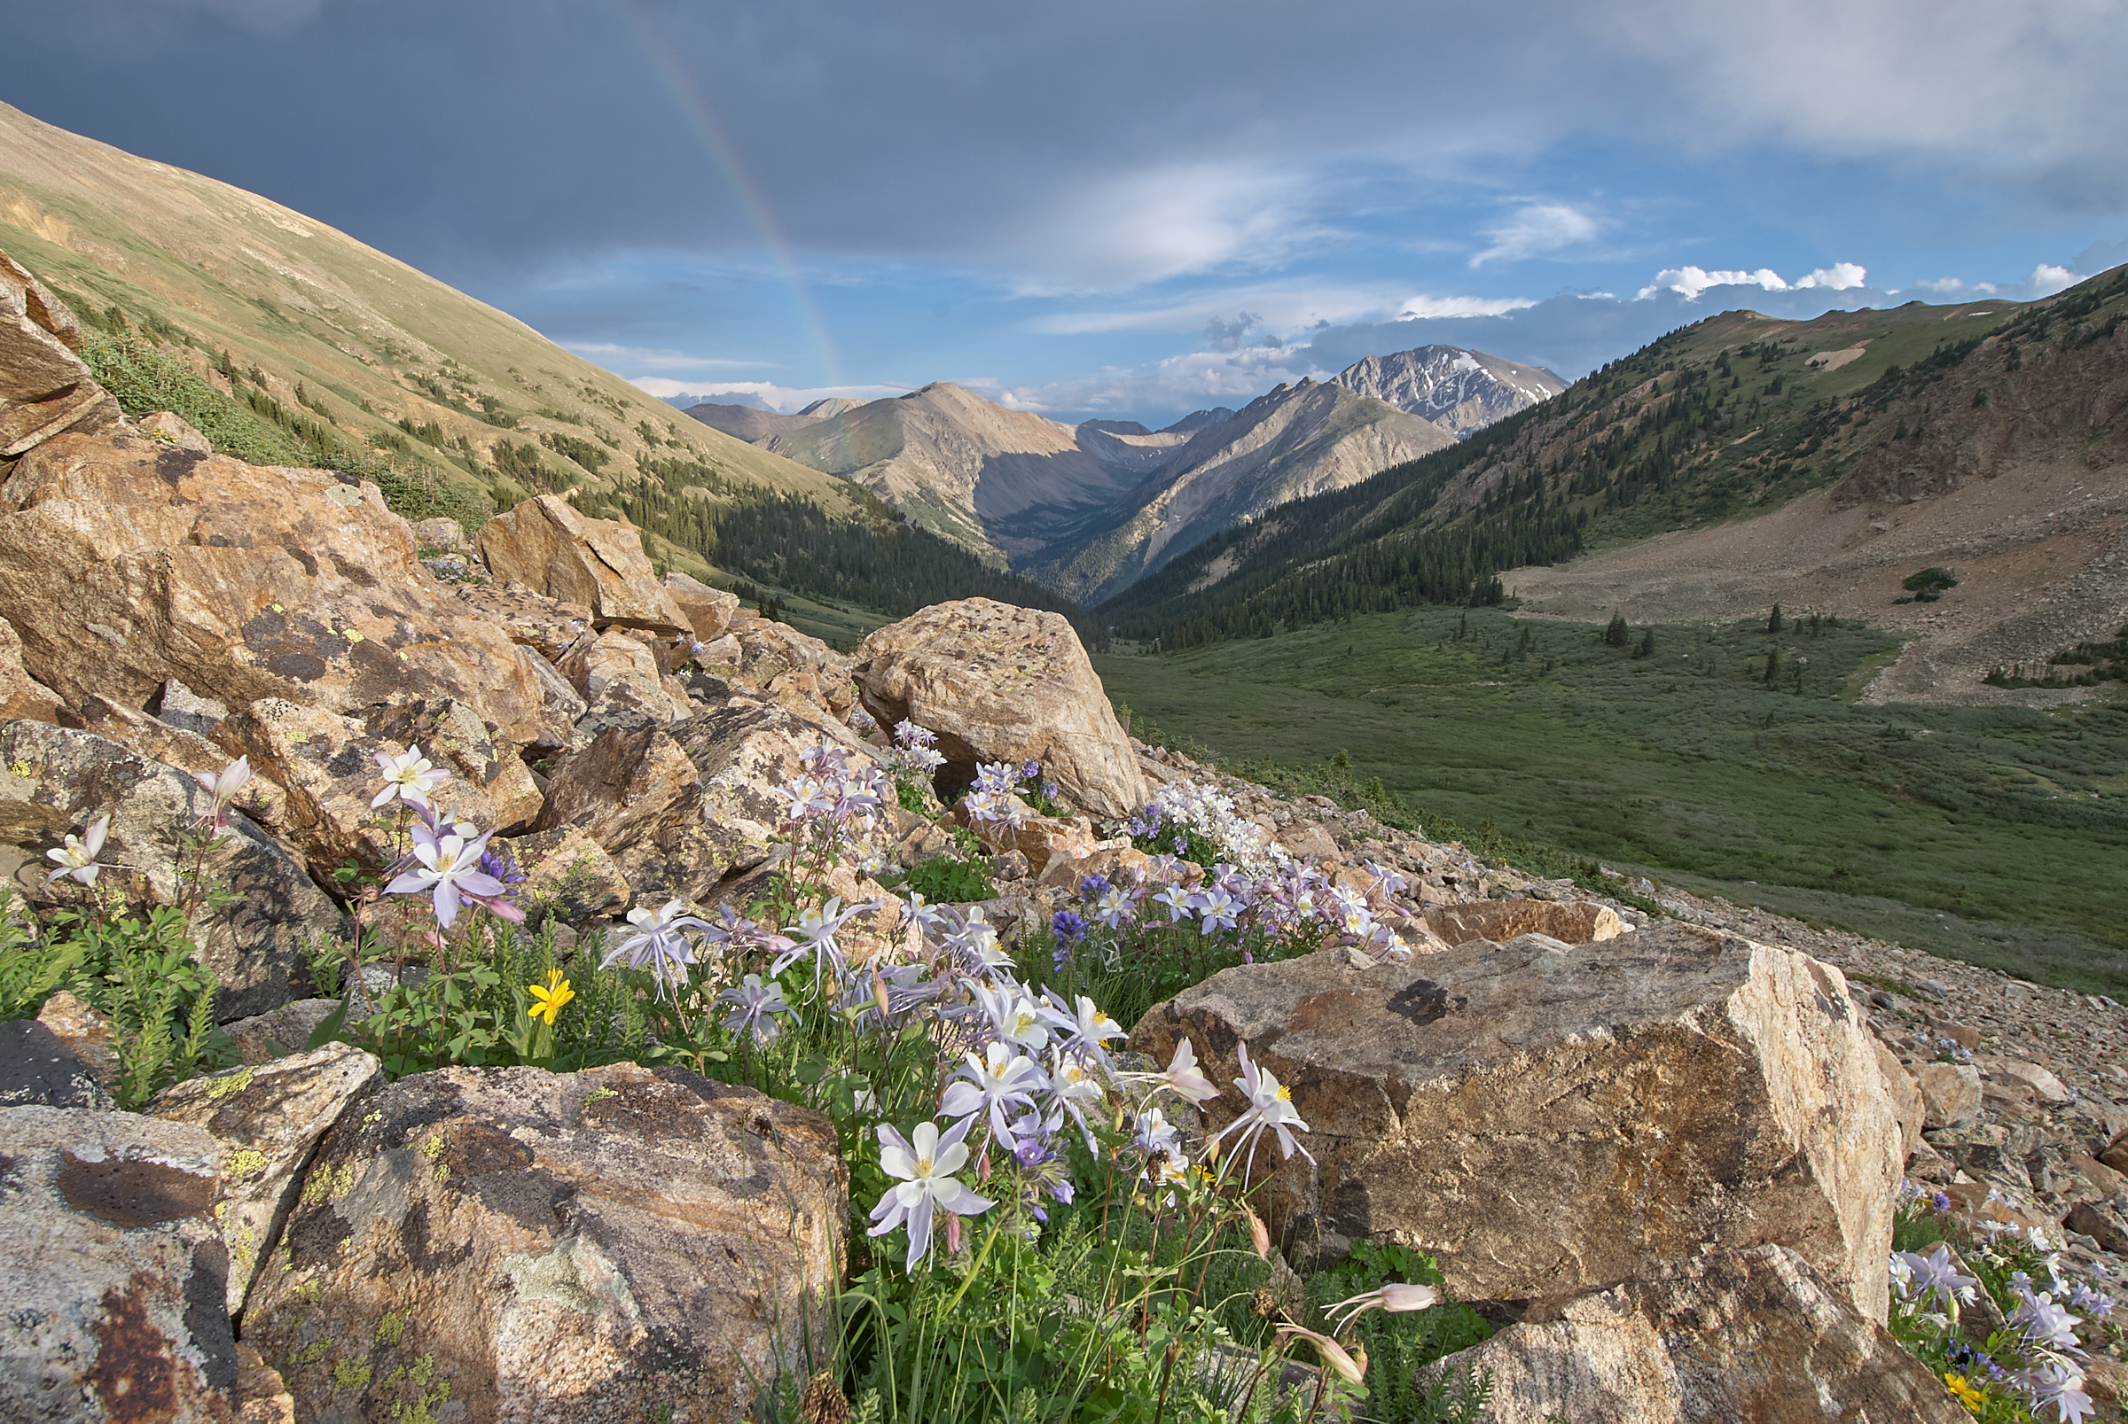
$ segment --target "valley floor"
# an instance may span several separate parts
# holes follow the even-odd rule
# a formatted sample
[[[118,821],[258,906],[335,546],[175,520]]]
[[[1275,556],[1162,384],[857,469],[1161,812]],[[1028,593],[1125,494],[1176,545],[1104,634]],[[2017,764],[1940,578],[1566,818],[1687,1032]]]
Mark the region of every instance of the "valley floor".
[[[1727,624],[1633,628],[1633,644],[1650,635],[1648,655],[1602,644],[1601,628],[1479,610],[1428,607],[1174,654],[1096,658],[1110,694],[1149,740],[1193,741],[1258,780],[1265,760],[1316,769],[1343,748],[1355,782],[1401,798],[1430,837],[1456,833],[1486,844],[1520,841],[1651,873],[1670,882],[2066,987],[2128,999],[2128,885],[2118,872],[2128,841],[2128,715],[2112,687],[2090,702],[2052,708],[1931,706],[1854,700],[1900,649],[1899,638],[1843,620],[1767,634],[1764,615]]]

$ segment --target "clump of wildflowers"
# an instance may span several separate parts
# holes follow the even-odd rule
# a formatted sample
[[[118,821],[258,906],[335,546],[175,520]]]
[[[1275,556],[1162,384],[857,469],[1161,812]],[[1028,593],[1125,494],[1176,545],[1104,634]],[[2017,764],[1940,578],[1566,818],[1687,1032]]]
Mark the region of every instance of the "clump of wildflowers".
[[[83,885],[93,887],[101,870],[115,868],[98,860],[109,831],[111,818],[108,812],[90,824],[83,835],[65,834],[63,846],[48,850],[45,855],[59,866],[47,876],[47,885],[62,878],[71,878]]]

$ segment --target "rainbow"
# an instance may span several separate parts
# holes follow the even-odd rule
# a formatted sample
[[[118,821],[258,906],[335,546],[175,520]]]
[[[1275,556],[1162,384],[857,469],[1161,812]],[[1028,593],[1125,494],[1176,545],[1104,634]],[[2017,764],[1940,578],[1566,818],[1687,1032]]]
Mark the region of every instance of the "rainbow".
[[[764,195],[747,172],[716,113],[691,76],[673,58],[677,48],[637,0],[609,0],[622,26],[640,47],[651,68],[683,114],[694,135],[727,184],[748,224],[781,274],[802,330],[810,337],[819,355],[821,379],[810,384],[830,387],[844,384],[838,355],[824,323],[803,282],[792,249],[780,232]]]

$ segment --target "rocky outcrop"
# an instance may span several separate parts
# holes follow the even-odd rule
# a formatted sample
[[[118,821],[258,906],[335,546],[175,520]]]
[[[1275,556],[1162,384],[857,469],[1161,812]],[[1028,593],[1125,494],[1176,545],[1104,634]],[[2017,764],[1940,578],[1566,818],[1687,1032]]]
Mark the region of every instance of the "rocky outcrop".
[[[380,815],[371,807],[380,785],[377,751],[396,757],[408,751],[407,746],[374,738],[360,721],[321,709],[274,699],[262,699],[224,720],[216,729],[216,740],[233,756],[245,755],[254,771],[287,790],[280,819],[271,828],[302,852],[315,874],[326,875],[350,859],[375,868],[391,864],[402,851],[394,842],[390,811]],[[481,786],[437,756],[428,758],[453,773],[430,796],[437,808],[452,810],[486,829],[497,826],[498,811]]]
[[[227,1310],[237,1315],[294,1201],[302,1169],[318,1142],[357,1097],[384,1086],[382,1066],[373,1055],[345,1043],[333,1043],[296,1055],[186,1081],[162,1091],[146,1109],[153,1117],[196,1125],[211,1134],[219,1149],[218,1168],[223,1186],[213,1214],[228,1250]]]
[[[182,879],[195,869],[177,839],[211,810],[212,799],[193,778],[99,736],[28,721],[0,723],[0,842],[44,867],[43,851],[107,813],[112,817],[102,860],[121,868],[106,875],[130,878],[155,904],[176,905],[188,896]],[[347,932],[346,917],[284,849],[239,812],[230,818],[231,833],[208,847],[199,868],[205,878],[229,891],[228,903],[202,902],[193,913],[192,932],[203,962],[218,975],[217,1014],[224,1019],[260,1013],[300,996],[307,979],[306,952],[314,938]]]
[[[1614,909],[1591,901],[1569,902],[1518,899],[1497,901],[1480,901],[1436,907],[1425,912],[1424,919],[1429,928],[1451,946],[1475,939],[1503,943],[1526,934],[1538,934],[1572,945],[1608,941],[1625,932],[1627,927]]]
[[[95,433],[123,430],[125,422],[117,404],[96,382],[78,354],[83,338],[71,312],[25,269],[0,252],[0,467],[46,440],[67,431]]]
[[[225,1299],[228,1261],[213,1216],[218,1184],[216,1143],[206,1130],[131,1114],[31,1106],[0,1110],[0,1414],[13,1421],[198,1421],[227,1424],[236,1417],[237,1360]]]
[[[772,792],[800,772],[805,750],[824,741],[845,751],[859,767],[869,761],[868,748],[843,726],[799,715],[782,704],[734,692],[708,711],[671,726],[608,730],[558,771],[550,783],[539,830],[580,827],[608,853],[641,902],[705,897],[721,878],[753,868],[768,859],[786,807]]]
[[[446,1397],[470,1419],[636,1420],[666,1410],[702,1424],[751,1417],[755,1389],[798,1360],[809,1330],[817,1340],[841,1271],[847,1185],[834,1127],[824,1116],[679,1070],[622,1065],[561,1076],[533,1068],[440,1071],[403,1079],[344,1118],[323,1143],[273,1264],[254,1290],[244,1333],[288,1383],[301,1417],[329,1424],[383,1417]]]
[[[1521,1320],[1480,1345],[1444,1359],[1433,1370],[1484,1375],[1493,1386],[1485,1416],[1491,1424],[1547,1424],[1560,1419],[1618,1424],[1696,1424],[1717,1420],[1749,1420],[1756,1424],[1822,1424],[1829,1419],[1927,1424],[1970,1424],[1971,1416],[1933,1373],[1827,1283],[1795,1252],[1777,1244],[1664,1265],[1647,1275],[1599,1292],[1533,1303]]]
[[[740,601],[737,595],[702,583],[683,572],[674,571],[666,574],[662,581],[663,586],[687,619],[695,640],[704,644],[711,643],[725,634],[739,608]]]
[[[80,1057],[46,1025],[34,1018],[0,1023],[0,1109],[27,1106],[65,1108],[108,1109],[113,1106],[111,1098]]]
[[[582,637],[562,658],[556,668],[584,700],[593,736],[612,727],[632,728],[648,724],[663,726],[688,715],[690,708],[685,693],[671,690],[652,650],[639,639],[618,631]]]
[[[1316,1165],[1297,1156],[1269,1176],[1258,1201],[1297,1255],[1341,1254],[1357,1238],[1395,1240],[1437,1254],[1451,1288],[1462,1297],[1532,1297],[1597,1286],[1711,1249],[1775,1243],[1794,1248],[1872,1320],[1886,1317],[1892,1204],[1900,1177],[1899,1132],[1861,1014],[1838,972],[1795,952],[1667,925],[1578,950],[1533,936],[1498,947],[1478,942],[1399,965],[1360,969],[1336,952],[1225,971],[1147,1013],[1131,1045],[1163,1062],[1185,1035],[1215,1083],[1237,1078],[1236,1043],[1246,1040],[1293,1095]],[[1240,1110],[1229,1092],[1213,1115],[1230,1119]]]
[[[143,439],[69,434],[44,442],[22,459],[0,489],[0,611],[22,637],[24,666],[70,705],[95,692],[130,707],[145,707],[171,677],[234,708],[267,697],[348,713],[401,696],[452,698],[469,706],[514,747],[556,734],[543,721],[539,678],[529,659],[495,623],[467,613],[420,569],[410,529],[386,508],[377,488],[325,472],[261,467]]]
[[[949,775],[965,787],[979,761],[1039,762],[1068,801],[1107,818],[1133,815],[1144,806],[1148,791],[1134,755],[1072,626],[1061,616],[977,598],[936,605],[868,635],[855,657],[864,709],[886,726],[907,718],[936,732]]]
[[[11,625],[0,619],[0,718],[10,719],[25,718],[58,723],[61,701],[56,693],[31,677],[23,665],[21,641]]]
[[[547,597],[589,607],[595,629],[621,625],[671,637],[689,631],[689,621],[656,578],[637,531],[625,522],[585,517],[557,495],[540,495],[490,519],[475,535],[476,548],[491,574],[499,584],[516,581]]]

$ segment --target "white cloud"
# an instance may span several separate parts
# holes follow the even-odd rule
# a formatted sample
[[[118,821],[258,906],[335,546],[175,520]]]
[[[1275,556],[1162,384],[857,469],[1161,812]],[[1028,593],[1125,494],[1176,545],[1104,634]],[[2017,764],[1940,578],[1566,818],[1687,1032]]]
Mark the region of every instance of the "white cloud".
[[[1408,299],[1398,308],[1398,319],[1418,319],[1452,317],[1497,316],[1534,306],[1535,300],[1524,298],[1483,298],[1472,296],[1441,296],[1419,295]]]
[[[2079,163],[2090,170],[2073,182],[2118,191],[2118,78],[2128,58],[2128,29],[2119,0],[2059,0],[2011,5],[1992,0],[1762,0],[1743,23],[1731,8],[1694,0],[1647,0],[1605,9],[1618,40],[1661,65],[1692,101],[1676,111],[1679,137],[1696,146],[1787,139],[1845,160],[1898,150],[1934,154],[1962,175],[1985,172],[2009,182],[2056,181]]]
[[[807,388],[792,388],[764,382],[699,383],[656,377],[630,378],[630,384],[661,400],[680,395],[696,395],[713,402],[719,396],[752,395],[780,413],[792,413],[820,399],[835,397],[869,401],[905,394],[911,388],[899,385],[856,385]]]
[[[1594,217],[1564,202],[1526,203],[1504,221],[1482,232],[1493,244],[1471,257],[1468,265],[1474,269],[1491,260],[1516,260],[1545,254],[1594,239],[1602,226]]]
[[[2000,289],[1997,284],[1989,282],[1968,283],[1959,278],[1918,279],[1913,285],[1938,296],[1956,299],[1970,294],[1983,298],[1996,295]]]
[[[2036,297],[2049,296],[2084,280],[2084,276],[2065,267],[2040,262],[2026,282]]]
[[[1820,288],[1841,291],[1863,287],[1866,282],[1866,269],[1855,263],[1839,262],[1829,268],[1819,268],[1791,284],[1768,267],[1749,271],[1738,269],[1706,269],[1693,265],[1659,271],[1650,284],[1639,290],[1635,299],[1647,300],[1664,291],[1677,292],[1688,301],[1696,301],[1705,291],[1722,286],[1753,286],[1768,291]]]
[[[1072,189],[1058,204],[1033,215],[1006,244],[1024,296],[1077,291],[1127,290],[1153,282],[1226,268],[1268,265],[1286,254],[1299,242],[1326,234],[1307,213],[1313,203],[1308,183],[1295,175],[1240,161],[1153,166]]]
[[[1288,348],[1247,348],[1234,353],[1203,351],[1174,356],[1152,364],[1130,368],[1108,367],[1075,379],[1003,388],[991,397],[1004,406],[1073,419],[1104,416],[1137,417],[1148,412],[1180,412],[1217,405],[1240,406],[1282,382],[1293,383],[1306,376],[1324,377],[1331,373],[1312,369],[1303,350]]]
[[[1835,263],[1831,268],[1818,268],[1791,284],[1798,289],[1823,288],[1837,291],[1858,288],[1866,284],[1867,270],[1859,264],[1844,261]]]

